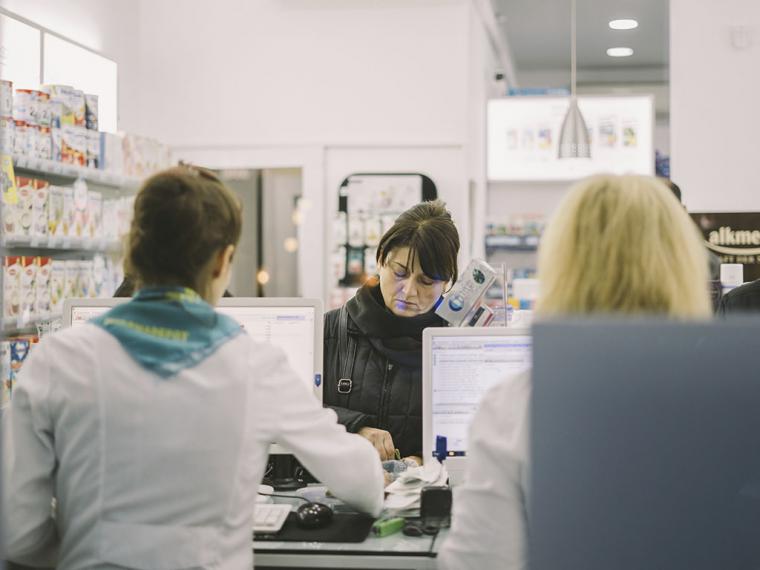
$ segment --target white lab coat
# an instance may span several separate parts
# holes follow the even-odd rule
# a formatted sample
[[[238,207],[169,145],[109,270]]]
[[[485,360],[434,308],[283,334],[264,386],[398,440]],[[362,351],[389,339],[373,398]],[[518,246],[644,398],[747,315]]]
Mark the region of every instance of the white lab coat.
[[[490,389],[483,398],[470,429],[465,481],[454,489],[452,528],[438,555],[438,568],[445,570],[512,570],[528,568],[527,541],[527,526],[530,384],[530,373],[526,372],[506,379]]]
[[[229,341],[205,361],[166,380],[140,367],[110,334],[90,323],[46,337],[26,362],[15,387],[11,406],[3,418],[4,501],[1,512],[7,558],[23,564],[55,566],[59,569],[124,567],[163,570],[185,568],[252,569],[252,515],[258,486],[264,474],[269,443],[275,441],[287,445],[316,477],[330,487],[340,498],[376,516],[382,508],[383,477],[378,455],[367,439],[347,433],[331,410],[324,409],[287,364],[284,352],[241,335]],[[51,518],[51,498],[57,498],[57,519]]]

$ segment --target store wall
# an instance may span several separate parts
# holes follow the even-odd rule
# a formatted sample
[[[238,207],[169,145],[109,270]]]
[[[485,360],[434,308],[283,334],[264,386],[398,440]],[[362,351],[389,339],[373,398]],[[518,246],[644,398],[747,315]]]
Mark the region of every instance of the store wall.
[[[0,7],[88,47],[117,62],[119,77],[119,103],[120,111],[118,125],[121,130],[136,131],[139,107],[133,104],[137,99],[140,84],[138,50],[138,3],[131,0],[0,0]]]
[[[463,253],[469,257],[471,217],[468,193],[481,148],[471,157],[468,148],[474,136],[469,121],[482,103],[483,87],[473,88],[470,72],[474,46],[483,43],[484,30],[472,25],[474,7],[469,0],[258,0],[221,0],[211,9],[202,0],[139,1],[141,81],[140,98],[132,103],[142,111],[140,131],[170,143],[178,155],[217,167],[302,166],[304,194],[312,206],[301,230],[299,268],[303,295],[327,298],[326,268],[329,237],[326,228],[332,217],[339,182],[352,172],[383,171],[421,171],[433,179],[463,230]],[[275,157],[277,164],[241,164],[246,156],[258,161],[264,153]],[[240,158],[232,165],[229,152]],[[297,163],[300,156],[310,164]]]
[[[670,0],[671,128],[672,162],[671,166],[672,176],[682,188],[686,204],[691,211],[760,211],[760,195],[757,190],[757,158],[760,154],[760,114],[757,95],[760,89],[760,2],[753,0]]]

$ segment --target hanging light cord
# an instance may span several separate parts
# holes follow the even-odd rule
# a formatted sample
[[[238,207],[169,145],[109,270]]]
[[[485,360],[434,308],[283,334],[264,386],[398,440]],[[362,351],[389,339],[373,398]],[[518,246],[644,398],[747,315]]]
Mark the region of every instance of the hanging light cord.
[[[572,0],[571,3],[571,95],[574,99],[576,95],[576,16],[576,0]]]

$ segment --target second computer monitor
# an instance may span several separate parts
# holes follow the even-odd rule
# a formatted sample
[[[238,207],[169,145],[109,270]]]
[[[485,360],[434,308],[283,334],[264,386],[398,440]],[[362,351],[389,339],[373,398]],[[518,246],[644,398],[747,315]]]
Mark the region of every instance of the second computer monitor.
[[[321,402],[322,397],[323,315],[321,300],[294,298],[246,298],[238,297],[221,299],[217,307],[218,311],[238,321],[253,339],[260,342],[267,342],[283,350],[287,357],[289,363],[298,376]],[[111,298],[107,299],[76,299],[66,300],[64,305],[63,321],[64,327],[80,325],[116,306],[129,300],[125,298]]]
[[[251,337],[256,341],[269,343],[283,350],[287,357],[290,365],[299,377],[313,392],[321,403],[322,397],[323,323],[323,313],[321,301],[314,299],[290,298],[233,298],[220,299],[217,310],[239,322]]]
[[[437,436],[445,436],[447,455],[446,464],[453,484],[461,481],[466,463],[469,427],[486,391],[496,383],[510,376],[527,370],[531,364],[531,339],[529,330],[525,328],[494,328],[428,328],[423,333],[423,461],[430,461],[435,456]]]

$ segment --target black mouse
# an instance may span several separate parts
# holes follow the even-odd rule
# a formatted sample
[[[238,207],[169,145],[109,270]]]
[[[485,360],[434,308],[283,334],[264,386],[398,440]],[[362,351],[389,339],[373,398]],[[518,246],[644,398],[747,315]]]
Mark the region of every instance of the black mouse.
[[[327,505],[320,503],[313,502],[299,506],[296,511],[296,520],[299,527],[309,529],[313,529],[322,528],[328,525],[331,521],[333,517],[333,510]]]

